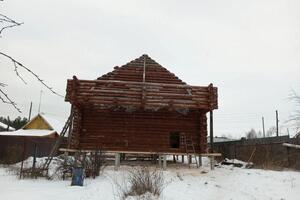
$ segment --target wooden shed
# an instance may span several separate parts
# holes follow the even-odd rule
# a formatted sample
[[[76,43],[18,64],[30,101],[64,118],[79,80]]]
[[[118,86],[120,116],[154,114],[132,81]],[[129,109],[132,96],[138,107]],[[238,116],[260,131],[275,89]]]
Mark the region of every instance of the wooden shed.
[[[203,153],[207,151],[207,113],[218,107],[217,98],[217,88],[210,84],[207,86],[192,86],[185,83],[172,73],[152,59],[147,54],[142,56],[120,67],[116,66],[113,71],[103,75],[95,80],[80,80],[75,76],[67,81],[67,91],[65,100],[72,104],[72,109],[73,119],[71,133],[69,139],[69,148],[80,150],[92,150],[101,149],[109,151],[128,152],[183,153],[187,153],[187,143],[192,142],[195,153]]]
[[[22,128],[15,131],[0,132],[0,163],[5,161],[12,155],[16,155],[13,161],[9,158],[10,162],[18,162],[30,156],[44,157],[49,155],[54,145],[59,137],[59,135],[62,130],[64,124],[64,120],[62,118],[61,120],[54,117],[43,114],[38,114],[33,118],[25,125]],[[66,143],[66,139],[62,142]]]

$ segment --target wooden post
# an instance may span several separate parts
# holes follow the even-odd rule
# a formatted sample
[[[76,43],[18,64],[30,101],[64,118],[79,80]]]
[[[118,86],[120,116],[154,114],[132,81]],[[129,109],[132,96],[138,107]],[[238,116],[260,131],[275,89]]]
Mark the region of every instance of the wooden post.
[[[214,129],[213,112],[211,109],[209,112],[209,125],[210,141],[210,150],[212,154],[214,151]],[[215,169],[215,163],[214,158],[212,155],[210,158],[210,169],[213,170]]]
[[[64,161],[63,168],[64,168],[62,177],[64,181],[66,177],[66,175],[65,177],[66,173],[66,169],[65,171],[67,165],[67,161],[68,153],[66,150],[64,153]]]
[[[237,154],[236,147],[236,143],[234,143],[234,159],[237,159]]]
[[[31,118],[32,108],[32,101],[30,104],[29,115],[28,120],[29,122]]]
[[[86,167],[86,153],[87,152],[83,153],[82,160],[82,164],[83,162],[82,167],[84,170]]]
[[[263,133],[263,138],[265,138],[265,130],[264,117],[262,117],[262,121]]]
[[[163,170],[166,170],[167,166],[167,161],[166,157],[167,157],[164,153],[163,158]]]
[[[199,167],[203,166],[202,165],[202,156],[200,154],[198,157],[199,163]]]
[[[36,162],[37,150],[37,145],[35,142],[34,147],[33,162],[32,169],[32,173],[31,171],[32,177],[37,178],[35,171],[37,170],[35,170],[36,166]]]
[[[184,155],[182,155],[182,163],[184,163]]]
[[[98,156],[98,151],[97,151],[93,153],[91,153],[91,157],[93,157],[93,162],[94,160],[93,165],[93,170],[92,175],[94,180],[96,177],[97,170]]]
[[[191,164],[192,162],[192,156],[190,154],[188,157],[188,164]]]
[[[210,113],[210,141],[211,153],[215,152],[214,151],[214,147],[213,136],[213,111],[212,110],[208,113]]]
[[[23,150],[22,161],[21,165],[20,174],[19,178],[21,179],[23,174],[23,170],[24,162],[26,154],[26,141],[24,136],[23,145]]]
[[[278,112],[276,109],[276,136],[278,137],[279,136],[279,132],[278,123],[279,122],[278,117]]]
[[[120,165],[120,153],[116,153],[115,156],[115,170],[117,171],[119,169]]]
[[[290,147],[287,147],[287,154],[288,162],[288,166],[291,167],[290,153]]]
[[[70,148],[71,144],[70,145],[72,130],[73,132],[73,123],[74,115],[73,117],[74,111],[74,106],[72,105],[70,110],[70,114],[72,117],[69,128],[68,129],[67,145],[67,148]]]
[[[160,155],[158,155],[158,162],[160,169],[162,166],[162,156]]]
[[[210,160],[211,170],[214,170],[214,164],[215,164],[214,160],[214,156],[210,156]]]

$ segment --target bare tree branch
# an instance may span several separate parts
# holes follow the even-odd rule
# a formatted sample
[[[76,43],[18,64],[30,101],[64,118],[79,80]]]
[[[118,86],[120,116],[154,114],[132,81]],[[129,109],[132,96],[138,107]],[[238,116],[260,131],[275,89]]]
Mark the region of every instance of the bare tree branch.
[[[20,67],[24,69],[32,75],[43,85],[54,94],[58,96],[63,97],[63,96],[58,93],[57,92],[53,90],[53,88],[47,85],[38,75],[28,68],[21,63],[16,60],[10,56],[4,53],[0,52],[0,56],[1,55],[9,59],[13,62],[15,66]]]
[[[0,86],[3,87],[7,86],[7,84],[0,82]]]
[[[27,82],[20,76],[18,71],[18,67],[16,63],[17,62],[13,62],[15,69],[14,70],[17,76],[22,80],[24,84],[27,84]]]
[[[0,94],[0,100],[4,103],[10,103],[8,102],[7,102]]]
[[[5,26],[0,29],[0,37],[2,33],[5,29],[11,28],[13,27],[22,25],[23,23],[16,22],[16,21],[6,16],[7,15],[0,14],[0,22],[3,23],[7,23],[9,24]]]
[[[0,98],[1,99],[3,103],[11,104],[20,114],[21,112],[22,111],[18,108],[16,103],[10,99],[6,93],[0,88],[0,93],[2,93],[6,99],[6,101],[1,95]]]
[[[0,52],[0,56],[1,55],[9,59],[13,62],[14,70],[16,74],[16,75],[24,84],[28,84],[27,83],[19,73],[18,69],[19,67],[24,69],[30,74],[33,76],[43,85],[54,94],[59,96],[62,97],[64,97],[63,96],[54,91],[52,87],[48,86],[39,76],[27,67],[25,66],[21,63],[16,60],[12,57],[2,52]],[[0,13],[0,23],[4,26],[0,26],[3,28],[0,28],[0,39],[2,34],[4,30],[17,26],[19,26],[23,24],[23,22],[21,23],[14,20],[7,16]],[[17,106],[17,105],[13,100],[9,98],[8,94],[1,89],[1,87],[5,87],[7,85],[5,84],[0,82],[0,100],[4,103],[11,104],[17,111],[21,113],[21,111]],[[0,0],[0,1],[4,1],[2,0]]]
[[[295,127],[296,127],[297,132],[300,128],[300,97],[296,91],[295,90],[291,90],[291,93],[289,99],[295,103],[296,108],[292,115],[290,117],[288,121],[286,122],[293,122]]]

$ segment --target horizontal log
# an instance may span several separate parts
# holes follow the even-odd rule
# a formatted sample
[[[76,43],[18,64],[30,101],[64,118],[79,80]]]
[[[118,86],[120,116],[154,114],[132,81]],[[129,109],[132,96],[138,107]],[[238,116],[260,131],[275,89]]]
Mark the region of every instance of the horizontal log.
[[[127,84],[132,86],[137,85],[142,85],[148,86],[146,85],[153,86],[158,86],[176,88],[184,88],[197,89],[205,91],[209,90],[208,89],[208,87],[200,86],[193,86],[185,84],[182,85],[178,84],[170,84],[156,83],[152,83],[144,82],[146,83],[140,82],[123,81],[113,80],[84,80],[82,79],[77,81],[76,80],[77,84],[84,85],[94,85],[98,83],[112,83]],[[73,81],[73,79],[68,79],[68,84],[72,85],[71,84]]]
[[[300,149],[300,145],[292,144],[286,143],[281,144],[286,147],[293,148]]]
[[[66,100],[71,102],[76,101],[80,103],[96,103],[105,105],[106,104],[114,104],[122,106],[130,105],[131,104],[138,107],[142,105],[146,107],[161,107],[196,108],[209,110],[209,109],[217,107],[217,98],[211,96],[207,87],[198,87],[185,85],[171,84],[143,83],[139,82],[121,81],[104,81],[98,80],[94,81],[80,80],[76,81],[76,88],[73,88],[73,80],[69,80],[67,90]],[[144,102],[141,101],[142,91],[144,91]],[[72,92],[74,89],[76,95]],[[160,103],[158,104],[151,104],[153,103]]]
[[[181,153],[165,152],[153,152],[143,151],[145,152],[139,151],[106,151],[103,153],[116,153],[133,154],[143,154],[150,155],[154,154],[169,155],[185,155],[185,153]],[[79,150],[80,149],[74,149],[60,148],[59,151],[66,152],[79,152],[86,153],[95,152],[98,150],[87,150],[83,149]],[[197,153],[192,155],[196,155],[206,157],[217,157],[222,156],[221,153]]]

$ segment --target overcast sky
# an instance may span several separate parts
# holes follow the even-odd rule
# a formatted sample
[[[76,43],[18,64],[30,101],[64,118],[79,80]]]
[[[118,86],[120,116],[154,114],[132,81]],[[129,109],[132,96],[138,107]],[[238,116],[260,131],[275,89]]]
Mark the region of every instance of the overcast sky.
[[[31,0],[24,1],[14,0],[7,0],[0,3],[0,12],[24,23],[23,25],[3,32],[0,42],[0,50],[12,56],[34,71],[60,94],[65,95],[66,80],[74,75],[81,79],[94,79],[112,70],[114,66],[124,64],[144,54],[148,55],[189,84],[205,86],[212,83],[219,88],[219,108],[215,113],[215,134],[220,136],[224,134],[239,137],[252,128],[262,130],[261,117],[265,116],[266,128],[275,125],[275,110],[278,109],[282,134],[286,134],[288,126],[285,122],[296,107],[288,99],[292,89],[300,92],[300,0],[254,0],[244,1],[240,0],[182,1],[119,1]],[[19,70],[29,84],[24,84],[15,75],[13,65],[6,59],[0,56],[0,81],[9,85],[4,89],[16,101],[23,112],[21,116],[28,116],[30,101],[33,101],[33,114],[37,113],[40,91],[43,90],[41,111],[53,115],[62,120],[69,114],[70,106],[63,98],[53,95],[33,78],[27,75],[25,71]],[[14,117],[20,115],[10,106],[0,102],[0,116],[10,116]],[[294,134],[291,127],[290,132]]]

